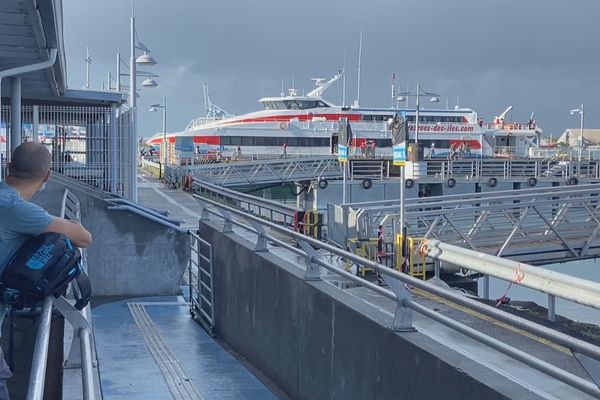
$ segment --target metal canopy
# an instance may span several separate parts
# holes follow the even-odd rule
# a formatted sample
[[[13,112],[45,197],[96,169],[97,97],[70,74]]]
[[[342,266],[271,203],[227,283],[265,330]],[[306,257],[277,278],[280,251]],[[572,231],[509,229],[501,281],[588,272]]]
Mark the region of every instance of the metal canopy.
[[[0,5],[0,71],[20,66],[32,64],[49,58],[49,48],[58,48],[57,60],[53,66],[44,70],[23,75],[22,88],[22,96],[23,100],[63,95],[66,90],[66,73],[64,47],[62,33],[62,0],[1,0]],[[10,93],[10,85],[2,85],[2,96],[7,97]]]

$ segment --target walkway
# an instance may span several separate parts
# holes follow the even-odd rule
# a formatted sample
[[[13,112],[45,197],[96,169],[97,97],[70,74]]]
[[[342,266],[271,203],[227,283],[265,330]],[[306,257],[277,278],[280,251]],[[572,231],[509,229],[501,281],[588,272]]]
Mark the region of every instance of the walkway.
[[[148,298],[119,301],[98,306],[93,311],[94,328],[103,398],[107,400],[145,400],[188,399],[233,400],[237,399],[260,400],[278,399],[264,385],[233,356],[226,351],[195,322],[190,318],[189,307],[181,298],[167,297]]]

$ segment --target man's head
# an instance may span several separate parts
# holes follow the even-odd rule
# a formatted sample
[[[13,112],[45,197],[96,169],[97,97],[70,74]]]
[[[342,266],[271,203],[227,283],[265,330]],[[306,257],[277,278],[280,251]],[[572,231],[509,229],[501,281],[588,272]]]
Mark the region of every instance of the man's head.
[[[51,155],[44,145],[33,142],[26,142],[17,147],[12,155],[11,161],[9,165],[9,177],[12,182],[33,189],[34,193],[40,189],[47,180],[50,174],[51,160]]]

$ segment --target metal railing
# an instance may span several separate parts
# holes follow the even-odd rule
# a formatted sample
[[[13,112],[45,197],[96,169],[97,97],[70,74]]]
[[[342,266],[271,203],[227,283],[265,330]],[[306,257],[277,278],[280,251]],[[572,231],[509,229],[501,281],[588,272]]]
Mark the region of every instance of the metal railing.
[[[203,195],[209,195],[223,200],[226,202],[235,204],[239,208],[247,211],[267,219],[273,222],[279,222],[290,227],[294,225],[294,219],[297,212],[302,210],[296,207],[279,202],[279,201],[267,199],[243,193],[203,181],[196,180],[192,183],[195,191]]]
[[[72,326],[74,331],[69,355],[65,363],[65,367],[81,368],[82,378],[82,395],[84,400],[92,400],[96,398],[96,394],[94,382],[94,354],[91,324],[91,312],[89,303],[83,310],[79,311],[68,301],[62,296],[56,299],[50,296],[43,301],[34,351],[26,400],[42,400],[44,391],[47,361],[48,357],[51,319],[53,305],[65,318]],[[80,204],[78,198],[67,189],[64,193],[61,206],[61,217],[80,222]],[[87,258],[85,249],[80,249],[82,255],[81,260],[82,269],[87,273]],[[78,290],[72,281],[71,290]]]
[[[189,301],[193,317],[197,316],[199,320],[207,331],[212,335],[215,322],[215,315],[213,285],[213,268],[212,245],[203,239],[196,233],[189,231],[190,241],[190,257],[188,266]]]
[[[588,343],[552,329],[500,310],[464,296],[453,291],[412,277],[328,244],[287,229],[277,224],[264,221],[259,218],[211,200],[195,196],[203,208],[201,223],[209,220],[211,214],[224,220],[222,232],[232,234],[234,225],[257,235],[255,251],[268,251],[269,241],[306,259],[304,279],[308,281],[321,280],[321,268],[350,280],[385,297],[397,302],[392,328],[397,331],[413,331],[412,312],[416,311],[488,346],[547,374],[567,384],[593,396],[600,397],[600,390],[597,385],[500,341],[427,308],[411,300],[411,293],[404,284],[410,285],[497,319],[600,361],[600,347]],[[315,249],[319,249],[375,270],[384,276],[391,290],[387,290],[364,280],[325,260],[333,257],[318,255]],[[293,238],[298,244],[300,248],[291,245],[280,239],[283,235]],[[438,254],[433,250],[440,247],[433,247],[430,256],[437,260]],[[600,290],[600,284],[590,283],[596,292]],[[554,274],[554,280],[559,281],[563,278],[562,274]],[[277,232],[277,236],[267,233],[267,229]],[[596,301],[591,306],[600,308]],[[247,220],[251,226],[239,221]],[[574,294],[575,299],[579,294]]]

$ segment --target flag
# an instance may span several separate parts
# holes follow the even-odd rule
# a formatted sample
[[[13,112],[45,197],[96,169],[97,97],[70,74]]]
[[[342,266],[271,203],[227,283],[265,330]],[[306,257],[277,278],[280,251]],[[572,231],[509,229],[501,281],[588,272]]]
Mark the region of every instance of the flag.
[[[406,119],[402,117],[396,112],[393,119],[391,124],[392,140],[392,145],[395,146],[399,145],[402,143],[407,141],[408,137],[408,125]]]
[[[352,131],[347,117],[344,117],[340,119],[339,130],[339,144],[347,146],[350,146],[352,141]]]

